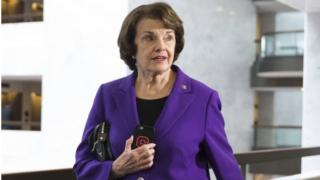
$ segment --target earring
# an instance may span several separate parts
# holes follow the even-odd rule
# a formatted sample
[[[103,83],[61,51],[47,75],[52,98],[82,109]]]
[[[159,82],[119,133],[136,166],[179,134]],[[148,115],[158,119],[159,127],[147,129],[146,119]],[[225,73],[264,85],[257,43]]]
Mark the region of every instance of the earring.
[[[132,59],[136,59],[136,57],[134,56],[132,56]]]

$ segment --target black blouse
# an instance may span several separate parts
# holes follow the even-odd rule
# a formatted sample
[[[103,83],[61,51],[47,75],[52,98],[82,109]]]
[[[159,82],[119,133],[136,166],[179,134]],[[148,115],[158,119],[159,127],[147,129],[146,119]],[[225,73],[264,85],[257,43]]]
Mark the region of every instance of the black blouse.
[[[137,108],[140,121],[141,126],[142,125],[151,126],[153,127],[162,110],[167,99],[167,97],[165,97],[158,99],[154,99],[150,100],[137,98],[136,103],[137,101]]]

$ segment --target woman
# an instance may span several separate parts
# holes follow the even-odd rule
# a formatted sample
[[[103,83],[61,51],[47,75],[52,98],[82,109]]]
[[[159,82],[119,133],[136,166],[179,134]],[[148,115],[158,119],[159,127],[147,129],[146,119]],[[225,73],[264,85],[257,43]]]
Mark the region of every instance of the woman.
[[[141,180],[145,179],[156,180],[202,180],[209,179],[208,170],[208,163],[210,163],[218,179],[229,179],[235,180],[242,179],[240,171],[230,146],[225,135],[223,118],[220,112],[221,104],[217,92],[184,74],[181,69],[173,64],[177,59],[184,46],[184,32],[182,21],[168,4],[162,3],[155,3],[139,6],[127,15],[122,26],[118,41],[121,57],[133,72],[130,76],[101,85],[98,91],[85,128],[83,137],[76,153],[76,162],[74,169],[78,179],[109,179],[118,178],[127,180],[136,179]],[[113,153],[116,159],[112,161],[98,161],[90,151],[90,147],[86,140],[94,127],[102,121],[107,121],[110,126],[110,141]],[[154,143],[148,143],[134,149],[131,148],[133,141],[132,135],[137,125],[154,127]]]

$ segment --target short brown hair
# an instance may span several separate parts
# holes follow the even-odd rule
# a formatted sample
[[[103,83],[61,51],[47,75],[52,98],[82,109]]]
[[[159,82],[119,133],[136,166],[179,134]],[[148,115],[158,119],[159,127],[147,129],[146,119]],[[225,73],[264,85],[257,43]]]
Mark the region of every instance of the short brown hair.
[[[133,57],[136,53],[136,49],[135,40],[137,25],[141,19],[147,18],[161,20],[166,28],[174,29],[175,33],[176,39],[175,53],[173,61],[175,62],[177,59],[184,46],[184,33],[183,22],[176,13],[171,7],[172,6],[162,2],[152,3],[153,4],[142,5],[134,9],[128,14],[123,23],[119,35],[118,40],[118,44],[120,52],[120,56],[125,62],[131,70],[136,70],[135,61]]]

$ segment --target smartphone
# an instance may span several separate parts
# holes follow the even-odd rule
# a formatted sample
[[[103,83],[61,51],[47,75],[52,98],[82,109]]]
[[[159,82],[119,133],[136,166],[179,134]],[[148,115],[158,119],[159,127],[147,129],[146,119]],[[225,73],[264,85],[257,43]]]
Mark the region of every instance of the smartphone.
[[[154,128],[150,126],[144,126],[138,125],[135,130],[134,135],[134,139],[132,145],[132,149],[134,149],[141,146],[145,144],[154,143]]]

